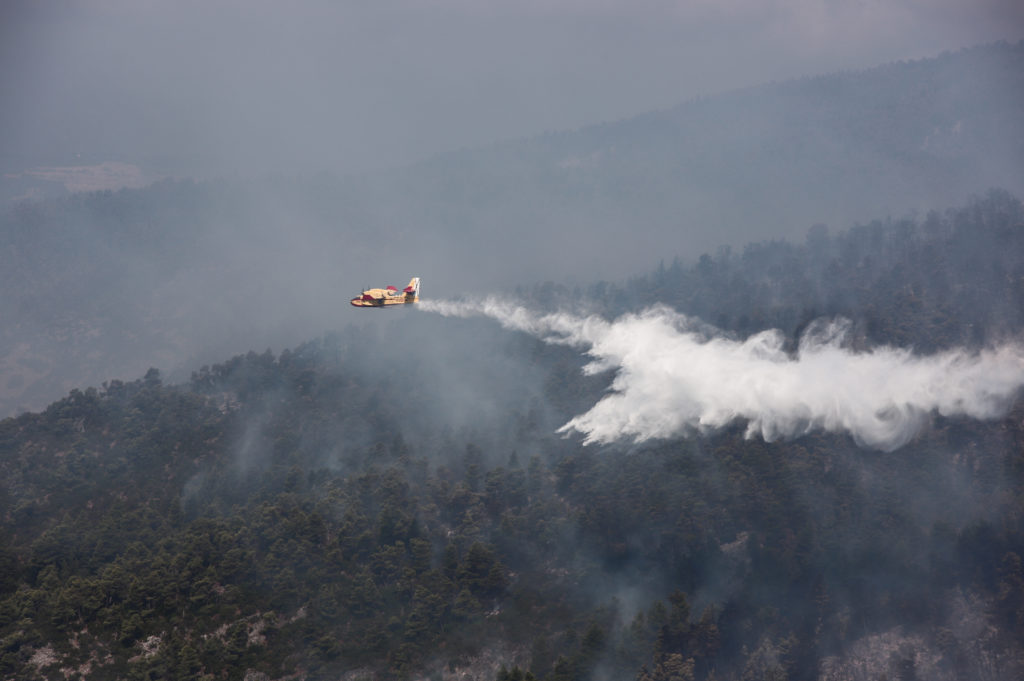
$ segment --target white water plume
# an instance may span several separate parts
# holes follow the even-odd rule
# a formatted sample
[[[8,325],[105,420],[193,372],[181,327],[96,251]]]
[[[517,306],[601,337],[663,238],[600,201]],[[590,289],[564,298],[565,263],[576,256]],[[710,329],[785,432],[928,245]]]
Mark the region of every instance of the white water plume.
[[[1024,381],[1024,348],[1012,343],[977,353],[957,349],[920,357],[905,349],[882,347],[859,353],[842,346],[850,323],[840,320],[813,324],[801,339],[795,356],[784,352],[784,335],[778,330],[763,331],[742,341],[727,338],[699,321],[660,305],[610,321],[595,316],[581,317],[563,313],[541,314],[493,298],[478,302],[423,301],[420,308],[448,316],[489,316],[508,328],[523,331],[548,341],[581,348],[594,360],[583,369],[591,374],[613,369],[616,373],[609,391],[592,409],[568,421],[559,432],[580,431],[586,443],[604,443],[627,439],[636,442],[722,427],[739,418],[747,422],[746,436],[760,435],[768,441],[814,431],[848,432],[860,445],[890,451],[907,443],[921,429],[930,413],[988,419],[1004,416]]]

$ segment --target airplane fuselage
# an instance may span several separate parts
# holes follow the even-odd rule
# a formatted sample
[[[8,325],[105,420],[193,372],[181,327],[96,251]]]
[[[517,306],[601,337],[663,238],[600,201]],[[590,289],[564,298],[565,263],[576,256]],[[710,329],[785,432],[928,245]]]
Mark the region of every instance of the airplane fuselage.
[[[389,291],[382,289],[369,289],[360,296],[352,299],[349,304],[358,307],[380,307],[410,304],[418,302],[419,298],[414,294],[408,294],[400,291],[396,292]]]
[[[419,301],[419,277],[414,277],[410,281],[408,286],[403,290],[399,290],[391,285],[385,288],[373,288],[365,290],[358,296],[350,301],[351,305],[357,307],[382,307],[411,304]]]

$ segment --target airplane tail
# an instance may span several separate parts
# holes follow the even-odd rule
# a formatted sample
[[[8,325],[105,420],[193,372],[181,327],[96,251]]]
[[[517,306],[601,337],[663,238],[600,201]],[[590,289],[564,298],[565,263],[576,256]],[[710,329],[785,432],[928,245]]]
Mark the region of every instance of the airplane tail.
[[[407,300],[411,299],[413,302],[418,301],[420,286],[420,277],[413,277],[410,281],[408,286],[404,290]]]

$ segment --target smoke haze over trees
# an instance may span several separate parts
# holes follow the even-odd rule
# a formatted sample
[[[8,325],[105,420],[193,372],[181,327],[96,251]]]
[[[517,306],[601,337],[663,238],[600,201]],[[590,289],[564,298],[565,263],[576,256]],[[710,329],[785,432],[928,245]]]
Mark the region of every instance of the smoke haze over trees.
[[[725,66],[685,101],[632,61],[567,77],[611,26],[636,26],[645,59],[675,56],[680,25],[705,49],[715,43],[719,9],[638,4],[632,15],[612,3],[468,9],[456,1],[341,8],[315,1],[293,16],[257,1],[243,18],[232,0],[202,10],[65,2],[66,14],[17,0],[0,20],[0,100],[0,117],[0,370],[0,498],[0,677],[35,679],[497,679],[501,681],[671,681],[773,679],[1016,679],[1024,676],[1024,366],[1024,43],[997,43],[869,68],[857,39],[896,59],[939,52],[923,38],[898,50],[887,38],[921,17],[910,3],[809,12],[815,4],[776,3],[728,25],[759,41],[740,60],[774,44],[781,54],[742,74]],[[951,0],[925,25],[991,40],[1013,30],[1019,7],[991,0],[968,12]],[[362,286],[401,282],[423,277],[421,309],[361,312],[346,305]],[[516,71],[503,65],[522,32],[461,29],[524,24],[550,27]],[[497,66],[473,61],[474,102],[455,87],[466,42],[492,46]],[[823,75],[754,86],[784,73],[803,74],[816,43],[841,37]],[[579,88],[573,103],[509,97],[493,77],[553,92]],[[352,67],[384,36],[380,69]],[[467,111],[437,127],[445,94]],[[491,306],[493,319],[434,314]],[[191,47],[186,53],[154,31],[158,24]],[[726,367],[704,352],[715,348],[740,359]],[[684,83],[696,61],[671,60]],[[523,138],[553,121],[567,131]],[[565,45],[555,40],[566,25],[581,28]],[[401,40],[419,17],[424,34]],[[49,53],[32,39],[56,35]],[[363,123],[370,142],[351,142]],[[595,103],[605,115],[580,118]]]

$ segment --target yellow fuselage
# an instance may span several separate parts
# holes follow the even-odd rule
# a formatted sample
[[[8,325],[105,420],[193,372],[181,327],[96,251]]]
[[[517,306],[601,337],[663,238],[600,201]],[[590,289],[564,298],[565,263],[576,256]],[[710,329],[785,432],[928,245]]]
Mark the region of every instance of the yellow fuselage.
[[[351,300],[351,305],[358,307],[382,307],[394,305],[403,305],[418,302],[419,298],[415,293],[407,293],[394,289],[387,289],[376,288],[366,290],[359,296]]]

